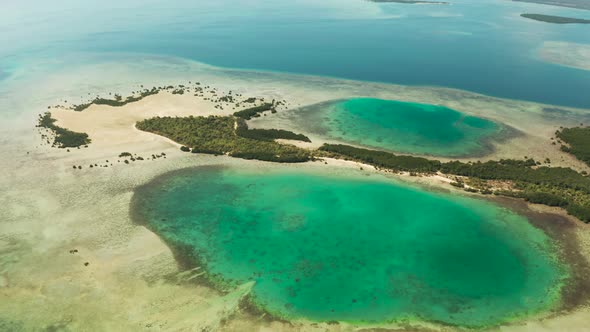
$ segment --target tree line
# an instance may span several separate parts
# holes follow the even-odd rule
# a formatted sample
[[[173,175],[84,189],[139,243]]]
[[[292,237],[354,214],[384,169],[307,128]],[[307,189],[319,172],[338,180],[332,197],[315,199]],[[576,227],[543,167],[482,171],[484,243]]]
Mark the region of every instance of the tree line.
[[[297,134],[291,131],[280,129],[249,129],[247,124],[244,119],[238,117],[237,122],[236,134],[242,137],[247,138],[256,139],[254,140],[272,141],[276,139],[280,139],[295,140],[306,142],[311,142],[311,140],[306,136],[302,134]]]
[[[485,180],[512,181],[516,190],[495,192],[494,194],[522,198],[534,203],[563,207],[572,215],[586,222],[590,222],[590,178],[570,168],[541,166],[532,159],[522,160],[505,159],[497,161],[466,163],[458,161],[442,162],[414,156],[401,156],[382,151],[378,151],[338,144],[324,144],[319,150],[336,157],[354,160],[395,171],[422,172],[436,172]]]

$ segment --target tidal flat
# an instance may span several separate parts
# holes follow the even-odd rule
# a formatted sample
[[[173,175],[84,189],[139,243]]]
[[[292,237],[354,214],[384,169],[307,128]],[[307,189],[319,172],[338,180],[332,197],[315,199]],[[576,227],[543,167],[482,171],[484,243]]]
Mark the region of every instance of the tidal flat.
[[[141,84],[149,86],[199,80],[224,90],[233,89],[249,95],[288,101],[288,106],[272,116],[263,116],[252,121],[257,125],[273,123],[289,130],[289,112],[321,101],[363,96],[394,100],[417,101],[443,105],[468,114],[479,115],[517,127],[526,135],[512,140],[493,155],[515,157],[526,154],[536,158],[550,155],[556,165],[579,165],[550,143],[549,137],[556,128],[555,122],[577,124],[583,111],[564,107],[569,112],[546,119],[543,110],[547,105],[500,99],[449,89],[415,88],[313,77],[219,69],[177,59],[145,58],[150,65],[161,71],[147,71],[135,57],[129,63],[117,59],[117,64],[85,65],[29,82],[27,86],[51,97],[43,99],[23,99],[30,107],[13,121],[3,123],[1,164],[6,173],[0,180],[2,188],[9,188],[2,197],[2,259],[2,328],[30,331],[51,328],[106,330],[173,330],[209,328],[228,331],[271,329],[281,331],[290,331],[319,329],[333,331],[357,329],[356,323],[315,322],[302,319],[286,321],[244,307],[243,299],[254,290],[250,283],[226,292],[210,285],[202,268],[185,264],[166,242],[143,226],[133,224],[130,208],[135,189],[166,173],[200,165],[222,165],[239,168],[249,165],[262,171],[275,169],[273,164],[180,152],[178,145],[165,138],[134,129],[135,122],[155,116],[202,116],[231,114],[231,109],[218,110],[211,101],[189,95],[160,94],[117,108],[96,104],[81,112],[58,108],[51,109],[60,126],[88,134],[92,141],[88,148],[70,151],[52,148],[43,142],[33,128],[38,113],[65,99],[75,104],[86,100],[84,89],[92,90],[94,85],[85,85],[84,81],[101,82],[103,97],[112,91],[131,91]],[[580,253],[579,260],[566,258],[572,267],[582,268],[590,252],[588,227],[558,214],[556,209],[532,217],[531,221],[541,224],[552,222],[559,227],[559,243],[567,243],[567,252]],[[564,311],[529,318],[490,329],[516,330],[530,328],[537,330],[555,330],[556,326],[577,328],[585,325],[584,293],[579,289],[570,293],[579,296],[579,301]],[[295,172],[308,168],[312,173],[324,171],[349,176],[352,169],[362,176],[384,175],[370,167],[356,163],[328,159],[326,164],[320,162],[280,166]],[[167,158],[139,161],[128,164],[116,162],[119,155],[126,151],[142,156],[166,153]],[[404,177],[409,181],[422,182],[435,190],[448,191],[450,186],[434,177]],[[419,326],[446,331],[457,329],[445,324],[426,323]],[[110,85],[114,76],[139,80]],[[411,330],[405,323],[374,326]],[[108,159],[114,166],[89,168],[88,165],[104,165]],[[75,86],[71,91],[54,82]],[[73,170],[71,165],[85,165],[82,170]],[[310,135],[313,145],[322,140]],[[25,321],[19,320],[25,313],[29,318]]]
[[[463,148],[470,144],[473,153],[436,158],[447,162],[452,158],[464,162],[509,159],[525,162],[530,157],[542,163],[539,168],[571,167],[578,172],[590,172],[589,166],[560,150],[555,134],[561,128],[590,123],[590,97],[582,87],[590,86],[586,45],[590,43],[587,25],[542,24],[519,17],[524,12],[590,19],[586,12],[510,1],[452,0],[452,5],[389,4],[361,0],[4,1],[0,11],[0,331],[220,331],[221,332],[534,331],[584,331],[589,326],[588,259],[590,258],[590,227],[565,214],[564,209],[466,191],[479,185],[433,171],[427,174],[379,168],[322,152],[321,159],[298,164],[275,164],[229,157],[235,149],[216,150],[219,156],[181,152],[181,143],[198,149],[199,143],[140,130],[138,123],[155,117],[231,117],[248,106],[240,102],[252,98],[275,104],[277,110],[246,121],[251,130],[285,129],[265,137],[272,144],[297,144],[296,148],[315,151],[325,143],[338,143],[336,139],[314,132],[312,126],[322,123],[294,122],[303,108],[335,100],[381,99],[389,102],[420,103],[458,111],[460,119],[471,117],[505,125],[521,134],[499,141],[495,131],[487,136],[467,135],[474,140],[459,139]],[[152,211],[171,215],[193,209],[219,215],[226,225],[247,236],[211,236],[197,227],[185,235],[208,239],[215,251],[195,240],[189,247],[172,243],[166,233],[184,225],[184,221],[212,225],[210,219],[165,218],[164,231],[140,222],[134,207],[145,191],[184,173],[194,186],[155,193],[177,198],[185,204],[171,212],[155,202]],[[276,258],[281,271],[268,270],[268,250],[265,256],[249,251],[262,238],[280,255],[279,239],[293,248],[284,259]],[[460,264],[434,264],[455,256],[457,262],[480,267],[502,282],[487,303],[481,296],[492,278],[480,276]],[[495,265],[516,271],[513,275],[490,270],[477,260],[477,249]],[[406,196],[445,213],[435,219],[428,208],[410,209]],[[208,206],[186,201],[200,189],[209,191]],[[421,239],[411,239],[400,227],[415,226],[421,237],[432,241],[411,247]],[[152,87],[190,86],[190,94],[173,89],[149,95]],[[56,126],[37,127],[39,116],[50,111]],[[252,209],[237,214],[227,200],[238,199]],[[483,241],[458,236],[459,221],[469,221],[466,233]],[[319,298],[316,307],[310,307],[309,295],[324,292],[333,299]],[[295,133],[310,140],[290,140],[288,135],[271,142],[274,134]],[[338,282],[346,292],[334,299],[334,288],[322,279]],[[232,125],[215,145],[232,143]],[[369,209],[370,222],[358,222],[354,214]],[[286,216],[284,223],[269,223],[272,211]],[[516,316],[493,304],[504,298]],[[51,144],[57,127],[65,129],[56,147]],[[530,275],[514,265],[516,260],[533,271],[546,273]],[[346,282],[348,274],[361,286],[358,293]],[[316,201],[333,208],[329,212],[313,209]],[[223,169],[226,173],[192,173],[194,170]],[[547,58],[535,52],[548,41]],[[556,192],[562,201],[571,196],[567,189]],[[474,249],[463,253],[450,240]],[[342,255],[328,261],[327,249]],[[229,91],[241,105],[227,102]],[[290,185],[291,193],[276,189],[279,185]],[[506,183],[494,182],[492,188],[501,190]],[[515,234],[494,231],[504,226]],[[421,261],[438,253],[446,257]],[[311,264],[292,256],[306,255]],[[372,263],[363,267],[355,256]],[[311,242],[309,247],[299,245],[299,240]],[[368,238],[368,231],[384,231]],[[436,131],[425,123],[413,124]],[[525,241],[514,243],[518,233]],[[374,270],[376,278],[362,273]]]

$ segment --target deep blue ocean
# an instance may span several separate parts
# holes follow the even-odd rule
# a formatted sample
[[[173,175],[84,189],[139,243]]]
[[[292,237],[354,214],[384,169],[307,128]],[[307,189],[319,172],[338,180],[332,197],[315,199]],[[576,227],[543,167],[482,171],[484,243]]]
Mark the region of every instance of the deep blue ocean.
[[[124,1],[80,2],[65,0],[48,3],[30,0],[19,3],[4,3],[0,20],[0,79],[10,73],[10,67],[18,67],[22,59],[38,58],[57,59],[72,53],[131,53],[176,56],[224,67],[298,73],[410,85],[445,86],[500,97],[575,107],[590,108],[590,72],[543,62],[535,56],[536,50],[546,41],[563,41],[590,44],[590,25],[562,25],[543,23],[521,18],[519,14],[527,12],[590,18],[590,11],[512,2],[503,0],[451,0],[451,5],[378,4],[363,0],[289,1],[234,0],[198,1]]]

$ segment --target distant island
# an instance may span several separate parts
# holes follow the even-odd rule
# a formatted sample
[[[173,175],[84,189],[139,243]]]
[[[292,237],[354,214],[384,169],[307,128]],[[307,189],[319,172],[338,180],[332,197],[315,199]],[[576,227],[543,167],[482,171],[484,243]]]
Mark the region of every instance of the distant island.
[[[367,1],[378,3],[391,3],[412,4],[433,4],[446,5],[450,4],[449,2],[437,1],[425,1],[405,0],[369,0]]]
[[[590,20],[584,19],[573,18],[557,16],[548,15],[540,14],[521,14],[521,17],[543,22],[558,24],[590,24]]]
[[[590,2],[582,0],[511,0],[517,2],[524,2],[556,6],[573,8],[590,10]]]

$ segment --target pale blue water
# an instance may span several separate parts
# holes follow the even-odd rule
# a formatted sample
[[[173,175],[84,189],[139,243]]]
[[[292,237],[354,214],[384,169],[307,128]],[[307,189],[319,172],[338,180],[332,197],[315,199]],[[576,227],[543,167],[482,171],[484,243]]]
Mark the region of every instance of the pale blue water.
[[[590,107],[590,94],[584,92],[590,85],[590,72],[546,63],[535,58],[534,52],[543,42],[552,40],[590,43],[590,29],[583,25],[553,25],[519,18],[520,13],[529,12],[590,18],[590,11],[585,11],[504,1],[490,1],[452,0],[452,6],[377,4],[361,0],[323,1],[249,1],[229,0],[213,1],[107,1],[96,4],[81,3],[69,0],[50,2],[29,0],[22,3],[3,4],[0,20],[0,63],[11,63],[20,66],[27,64],[25,59],[59,59],[66,55],[84,52],[117,54],[131,52],[184,57],[220,66],[301,73],[415,85],[435,85],[463,89],[501,97],[580,107]]]

